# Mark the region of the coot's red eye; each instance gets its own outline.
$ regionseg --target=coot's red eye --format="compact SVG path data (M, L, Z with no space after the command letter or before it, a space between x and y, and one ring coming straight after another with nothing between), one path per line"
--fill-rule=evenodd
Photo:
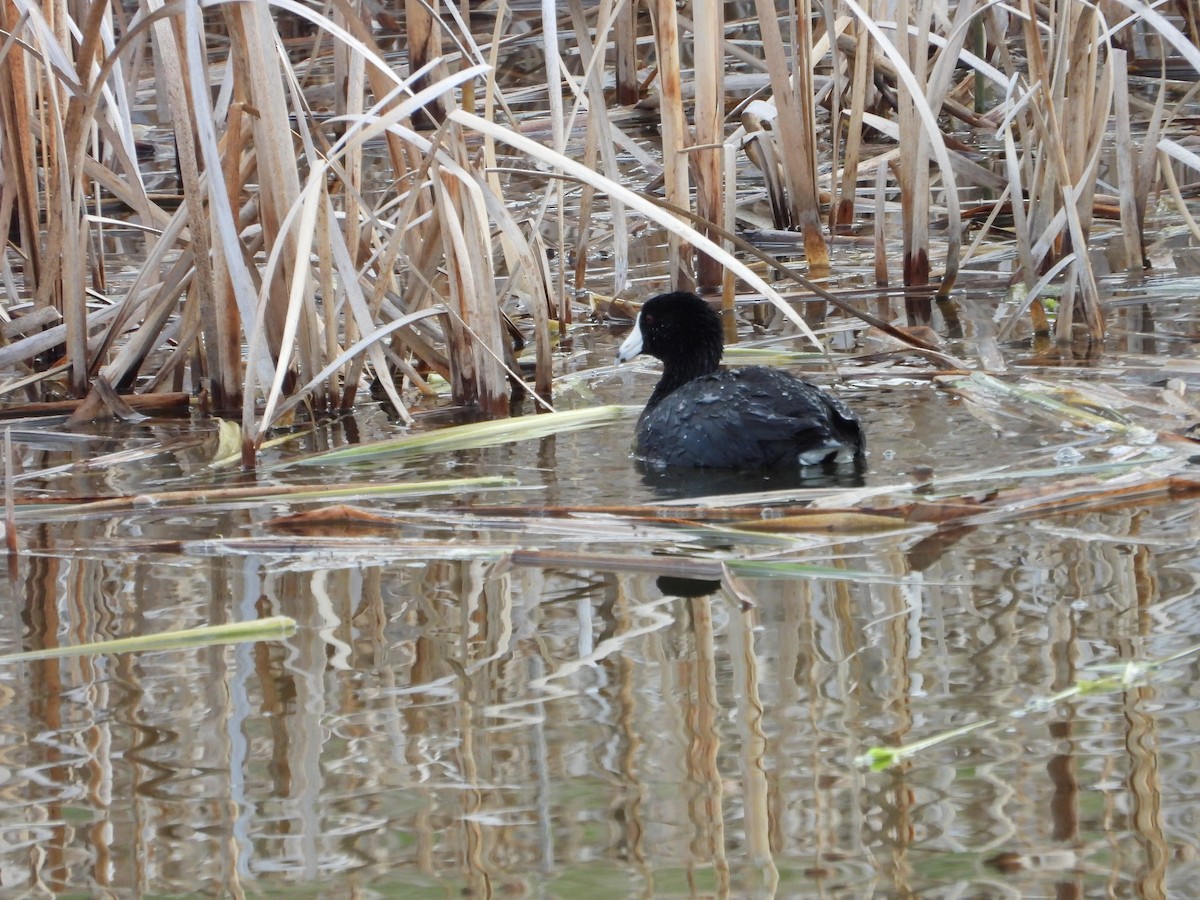
M643 314L643 325L652 325L654 322L654 315L647 315Z

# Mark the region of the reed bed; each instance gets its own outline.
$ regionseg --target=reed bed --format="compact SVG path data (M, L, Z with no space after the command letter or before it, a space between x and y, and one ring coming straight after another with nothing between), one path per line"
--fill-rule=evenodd
M764 296L816 340L757 260L735 250L729 235L757 221L762 199L776 229L795 232L812 278L827 277L841 233L875 235L877 281L899 275L906 288L931 288L883 317L911 325L931 322L930 293L948 298L964 260L986 253L1008 259L1000 270L1014 287L1004 331L1101 340L1106 326L1087 249L1101 215L1114 218L1126 268L1146 266L1147 225L1160 193L1182 209L1200 165L1177 123L1194 104L1200 60L1194 21L1125 0L1095 6L1068 0L1019 4L848 1L678 5L656 0L470 5L408 2L395 12L338 2L319 8L285 0L267 4L31 4L20 0L1 8L0 212L10 217L8 248L0 261L3 393L11 405L66 396L188 392L203 411L240 411L242 462L252 466L263 443L280 423L352 406L372 379L401 417L440 401L436 381L448 382L451 402L499 419L526 385L549 407L555 341L586 309L580 291L633 296L628 251L634 229L658 228L670 236L670 283ZM665 207L630 189L648 173L660 175ZM835 305L851 319L867 305L848 300ZM1052 286L1060 298L1052 312L1042 300ZM638 135L653 122L662 141Z

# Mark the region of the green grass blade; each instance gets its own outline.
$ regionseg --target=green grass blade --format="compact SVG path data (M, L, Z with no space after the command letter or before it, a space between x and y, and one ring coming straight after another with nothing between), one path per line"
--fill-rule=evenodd
M298 465L321 465L365 462L402 456L472 449L540 438L561 433L595 427L617 421L636 412L636 407L610 405L584 409L563 411L526 417L473 423L412 434L384 441L348 447L295 460Z
M880 771L910 758L922 751L999 722L1004 718L1022 718L1028 715L1048 712L1062 701L1076 697L1127 690L1132 686L1142 683L1156 670L1170 663L1200 653L1200 644L1194 644L1169 656L1148 660L1125 660L1113 665L1095 666L1096 678L1079 678L1074 685L1048 696L1031 698L1023 705L1000 716L985 719L939 733L930 737L897 747L874 746L855 759L857 765L870 767L872 771Z
M856 764L870 767L872 771L880 771L902 762L927 749L995 723L998 720L989 718L940 733L931 737L896 747L872 747L856 759Z
M263 619L172 631L159 634L100 641L79 645L16 653L0 656L0 664L99 654L111 654L179 649L248 641L279 640L289 637L296 631L297 625L293 618L285 616L276 616Z

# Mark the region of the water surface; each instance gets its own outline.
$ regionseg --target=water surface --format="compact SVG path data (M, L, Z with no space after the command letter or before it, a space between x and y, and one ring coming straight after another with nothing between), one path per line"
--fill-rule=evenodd
M963 528L917 523L872 536L823 533L752 534L725 527L631 520L598 508L663 506L629 458L630 419L601 428L517 445L342 470L278 468L304 441L268 456L259 481L399 480L505 474L515 485L361 506L395 517L389 525L284 531L270 522L302 505L143 507L119 515L23 517L16 574L0 588L5 652L282 614L298 620L298 633L281 642L7 664L0 668L5 799L0 805L0 881L7 892L117 896L300 893L306 896L584 895L609 896L1185 895L1196 878L1197 730L1196 658L1183 658L1114 688L1044 700L1097 675L1094 666L1162 659L1193 644L1200 629L1195 500L1023 517ZM976 405L900 368L892 377L853 377L837 389L862 412L869 438L868 489L962 478L955 495L1024 483L1017 473L1046 468L1048 484L1113 455L1116 438ZM211 424L162 422L112 429L89 444L19 443L24 470L86 459L117 447L159 449L147 459L19 482L21 495L140 495L215 480L203 470L216 448ZM607 329L580 329L585 377L562 391L563 403L642 402L656 377L650 366L599 369L616 342ZM731 573L685 582L654 570L677 560L781 560L815 567L771 577ZM907 744L989 717L996 722L875 773L855 760L871 747ZM1105 365L1129 364L1121 389L1148 410L1162 398L1161 377L1138 374L1164 364L1117 346ZM395 431L381 410L365 409L321 440L377 439ZM578 507L574 516L531 513Z

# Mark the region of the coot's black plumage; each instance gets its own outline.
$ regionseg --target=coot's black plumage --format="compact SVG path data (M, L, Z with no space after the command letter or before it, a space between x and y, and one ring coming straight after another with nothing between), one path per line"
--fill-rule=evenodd
M652 297L643 306L634 327L619 349L618 358L623 363L644 352L663 361L663 373L640 418L636 429L636 452L651 465L748 469L858 462L863 452L863 436L858 418L843 402L812 385L783 372L760 366L720 369L723 345L720 315L692 292L673 292Z

